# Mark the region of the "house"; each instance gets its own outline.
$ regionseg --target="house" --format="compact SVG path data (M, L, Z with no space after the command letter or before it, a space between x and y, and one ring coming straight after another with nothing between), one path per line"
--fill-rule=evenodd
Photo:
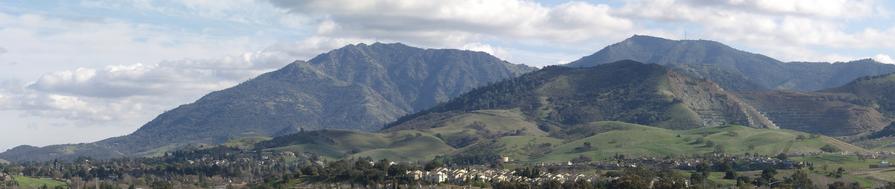
M411 176L413 179L414 180L419 180L423 178L424 172L423 172L419 170L414 170L416 171L408 171L408 173L407 174Z
M446 182L448 178L447 174L441 171L436 171L434 172L430 172L426 175L426 179L428 182L435 183L441 183Z

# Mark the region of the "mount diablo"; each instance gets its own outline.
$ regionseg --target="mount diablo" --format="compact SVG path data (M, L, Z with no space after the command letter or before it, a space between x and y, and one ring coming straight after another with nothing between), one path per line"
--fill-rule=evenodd
M235 138L246 137L268 137L296 132L302 129L312 130L328 128L373 131L403 115L425 109L477 87L520 75L536 69L527 66L512 64L482 52L447 49L421 49L397 43L391 44L376 43L371 45L349 45L317 56L307 62L297 61L275 71L267 73L233 87L211 93L190 104L182 105L160 115L133 133L128 135L85 144L55 145L40 148L29 146L20 146L0 154L0 158L14 161L35 160L71 159L81 156L91 156L97 158L156 155L186 146L201 144L221 144Z

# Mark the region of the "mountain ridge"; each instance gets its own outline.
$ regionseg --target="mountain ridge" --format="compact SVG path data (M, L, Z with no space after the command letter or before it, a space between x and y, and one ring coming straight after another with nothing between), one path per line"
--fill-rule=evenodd
M684 70L689 74L701 78L706 78L718 82L728 90L743 91L790 90L803 91L813 91L841 86L852 80L865 76L885 74L895 72L895 65L879 63L870 59L864 59L839 63L783 62L764 55L739 50L719 42L707 40L672 40L651 36L635 35L623 41L610 45L597 52L564 65L574 67L587 67L627 59L641 62L668 65L673 68Z

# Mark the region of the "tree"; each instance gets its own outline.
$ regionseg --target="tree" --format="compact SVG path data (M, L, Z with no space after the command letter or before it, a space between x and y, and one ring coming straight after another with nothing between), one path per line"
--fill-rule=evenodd
M756 178L755 183L755 185L760 186L768 186L772 183L777 181L774 177L777 173L776 169L772 168L767 168L763 170L762 171L760 177Z
M786 154L782 153L781 153L777 155L776 158L782 160L787 160L788 158L788 156Z
M826 144L820 148L820 150L825 152L832 153L842 151L837 147L833 146L829 144Z
M696 167L696 170L700 175L703 179L709 178L708 177L711 171L711 169L707 163L703 162Z
M845 183L841 181L837 181L833 183L828 185L828 188L831 189L861 189L860 184L859 184L855 182L848 185Z
M692 185L696 186L705 185L707 181L706 177L702 176L702 174L696 173L692 173L690 176L689 180Z
M724 149L723 145L718 144L720 145L715 145L713 151L713 153L718 154L723 154L725 153L725 149Z
M801 170L798 170L791 175L791 176L786 178L784 182L787 185L793 187L791 188L807 189L811 189L815 188L815 186L806 173Z
M750 177L746 176L739 176L738 178L737 176L737 180L736 184L737 188L745 189L748 188L753 188L751 183L752 181L752 179Z
M833 174L832 176L836 178L840 178L847 172L841 167L839 167Z
M724 175L723 179L736 179L736 172L732 170L727 170L729 171L725 171L725 175Z
M714 147L716 145L715 142L711 141L712 140L707 140L705 143L705 147Z
M592 144L589 142L585 142L581 145L583 146L576 147L574 150L577 152L583 152L588 151L592 149Z
M588 163L592 161L592 158L582 155L580 155L580 156L571 160L574 163Z

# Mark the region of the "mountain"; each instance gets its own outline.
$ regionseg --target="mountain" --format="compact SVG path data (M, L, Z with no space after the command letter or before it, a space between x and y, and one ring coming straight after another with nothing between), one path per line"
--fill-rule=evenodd
M456 164L474 164L493 161L505 155L516 161L531 162L565 162L581 156L605 160L616 154L637 157L677 156L708 153L719 150L734 154L745 153L772 155L783 153L803 153L820 152L821 147L828 145L854 152L865 152L862 148L825 136L810 137L808 133L776 128L767 118L733 94L707 80L694 78L664 66L630 61L621 61L592 67L579 68L552 66L511 79L478 88L430 109L406 116L375 133L341 130L307 131L275 138L256 144L255 150L311 153L331 158L369 157L405 161L429 160L436 157Z
M842 93L850 94L858 98L860 98L864 104L875 109L883 116L887 118L879 125L880 127L885 126L885 128L881 129L877 132L870 134L871 138L876 138L886 136L892 136L893 131L895 131L895 117L895 74L885 74L887 75L870 76L857 79L843 86L825 90L823 92Z
M860 77L884 74L895 72L895 65L879 63L868 59L842 63L800 62L785 63L763 55L738 50L718 42L705 40L671 40L648 36L636 35L621 42L609 46L593 54L582 58L566 65L573 67L586 67L623 60L633 60L641 62L665 65L696 77L709 79L718 83L726 89L737 91L757 91L773 89L804 91L812 91L840 86Z
M43 148L19 147L0 154L0 158L13 161L30 160L47 160L90 155L97 158L110 157L154 155L188 145L219 144L243 137L284 135L301 130L332 129L344 129L373 131L403 115L423 110L477 87L517 76L535 69L527 66L512 64L482 52L447 49L425 49L412 47L398 43L390 44L377 43L370 45L362 44L346 46L317 56L307 62L297 61L275 71L267 73L233 87L208 94L195 102L177 107L160 115L131 134L88 144L47 146Z
M875 108L864 99L848 93L811 92L779 91L764 91L762 92L745 92L738 95L771 120L776 125L782 128L832 136L852 136L880 130L892 120Z
M895 74L885 74L887 75L870 76L857 79L843 86L830 89L824 90L826 92L849 93L863 99L867 100L870 106L877 107L888 116L895 117Z
M553 126L566 127L598 121L618 121L655 126L673 129L686 129L704 127L714 127L731 124L745 125L762 128L772 128L776 127L750 106L744 103L735 95L728 92L709 80L694 78L657 64L645 64L633 61L621 61L592 67L576 68L557 66L548 67L513 79L476 89L431 109L407 116L390 125L389 130L398 127L429 127L441 120L465 112L477 110L500 109L505 110L518 109L527 120L534 120L541 126Z
M890 132L889 129L881 131L895 120L895 74L862 77L841 86L813 92L775 91L753 92L745 92L738 94L768 117L777 125L784 128L833 136L847 136L860 135L877 132L874 136L879 135L878 132Z

